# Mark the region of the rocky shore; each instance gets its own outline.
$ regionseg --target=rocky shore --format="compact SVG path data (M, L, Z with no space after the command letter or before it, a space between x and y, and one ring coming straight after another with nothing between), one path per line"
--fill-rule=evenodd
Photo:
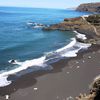
M74 31L76 30L78 32L86 35L87 39L83 41L76 37L77 39L77 41L83 42L87 43L96 44L100 45L100 14L93 14L95 15L83 16L75 18L68 18L64 19L64 21L62 23L56 24L44 29L45 30L50 31L48 30L53 30L68 31ZM100 100L100 76L98 77L96 77L92 83L91 85L90 92L88 95L84 94L80 94L80 96L76 97L76 99L74 100Z
M88 95L84 94L80 94L80 96L75 98L77 99L75 100L100 100L100 76L97 76L91 84L90 87L90 93Z
M42 29L48 31L53 30L68 31L76 31L82 34L85 34L87 36L87 40L83 41L83 42L87 43L85 42L96 44L100 44L100 38L99 40L100 36L100 14L96 14L92 15L87 16L89 15L87 15L75 18L65 18L64 21L58 24L50 25L52 26Z
M51 25L50 27L44 28L44 30L48 31L53 30L68 31L75 31L80 33L86 35L87 39L85 40L81 40L77 37L76 36L77 40L77 41L84 42L84 43L88 43L100 45L100 13L99 15L100 11L100 3L89 3L87 4L82 4L78 7L77 8L76 10L78 11L82 11L91 12L97 13L98 14L85 15L80 17L74 18L65 18L64 21L58 24ZM88 95L84 94L80 94L80 96L76 97L76 99L74 100L100 100L100 76L97 76L92 83L90 87L90 93Z
M76 11L80 11L93 12L98 14L85 15L80 17L72 18L65 18L64 21L58 24L51 25L50 27L43 28L43 30L47 30L48 31L53 30L68 31L76 31L82 34L85 34L87 36L87 40L81 42L86 42L94 44L100 44L100 12L99 14L100 10L100 3L86 3L88 4L83 4L79 5L76 9Z
M0 87L0 100L47 100L100 100L100 76L96 76L100 74L100 27L100 14L94 14L92 15L85 15L80 17L74 18L65 18L64 21L58 24L51 25L50 27L46 26L42 29L45 31L59 30L62 31L72 31L80 34L82 38L79 38L76 34L76 37L77 41L86 43L90 43L93 44L89 49L85 51L79 52L77 57L73 58L63 59L50 65L53 69L54 70L45 70L33 72L31 72L25 75L23 75L19 78L16 78L16 81L14 81L8 86L4 87ZM13 75L11 75L8 79L8 81L11 76L11 78L15 78L15 74ZM32 23L30 23L28 24L34 25L33 21ZM44 26L40 24L36 26ZM93 82L90 81L94 78ZM79 96L79 93L83 93L81 94ZM90 85L89 89L88 86L88 85Z

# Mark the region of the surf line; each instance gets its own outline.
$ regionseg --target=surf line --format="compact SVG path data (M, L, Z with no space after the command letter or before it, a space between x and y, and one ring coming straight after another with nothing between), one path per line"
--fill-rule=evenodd
M43 68L48 67L48 62L52 61L50 60L60 59L64 57L64 58L69 57L76 57L78 52L80 51L78 50L85 49L86 49L92 45L90 44L88 44L77 42L76 38L72 38L70 43L63 47L59 49L56 49L58 50L51 52L53 53L49 53L39 58L30 60L27 60L23 62L19 62L16 60L13 61L13 64L15 64L19 65L19 67L15 69L1 73L0 76L0 87L3 87L11 84L12 82L12 80L8 80L8 77L11 75L15 74L15 75L20 72L24 70L27 70L29 68L35 67L34 66ZM13 60L8 61L10 62Z

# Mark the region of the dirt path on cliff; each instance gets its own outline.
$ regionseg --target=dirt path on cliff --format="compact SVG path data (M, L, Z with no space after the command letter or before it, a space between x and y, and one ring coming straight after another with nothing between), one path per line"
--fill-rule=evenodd
M83 15L85 16L81 16L83 20L87 22L87 23L93 27L94 31L96 34L97 36L98 34L96 27L87 21L85 17L88 17L90 15Z

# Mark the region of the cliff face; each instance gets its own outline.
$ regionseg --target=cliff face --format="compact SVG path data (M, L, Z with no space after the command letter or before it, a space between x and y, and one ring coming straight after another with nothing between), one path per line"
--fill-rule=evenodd
M100 12L100 2L98 3L88 3L79 5L76 10L79 11L94 12Z

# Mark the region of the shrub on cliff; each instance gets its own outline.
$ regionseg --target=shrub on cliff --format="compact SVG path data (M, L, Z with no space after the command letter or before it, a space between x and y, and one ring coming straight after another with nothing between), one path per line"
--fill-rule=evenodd
M87 17L87 21L91 23L92 24L96 25L100 25L100 14L95 14L97 15L89 15L91 16Z

